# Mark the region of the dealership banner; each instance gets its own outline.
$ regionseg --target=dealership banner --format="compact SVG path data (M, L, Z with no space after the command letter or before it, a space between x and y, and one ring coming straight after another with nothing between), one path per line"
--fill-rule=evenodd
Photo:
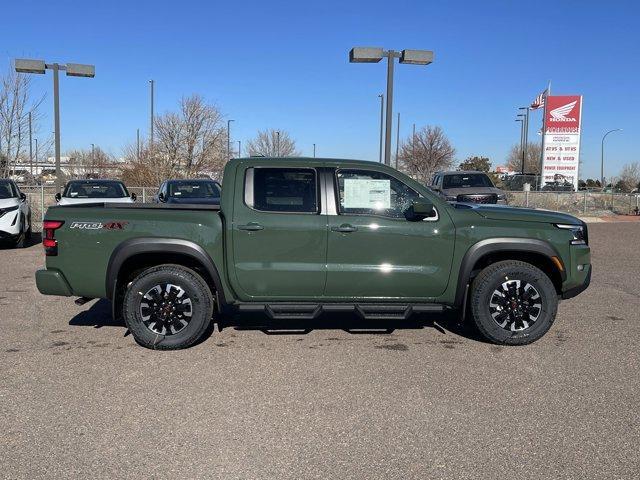
M564 184L569 183L573 184L575 191L578 185L582 100L582 96L568 95L562 96L547 96L545 106L542 173L543 173L543 183L552 182Z

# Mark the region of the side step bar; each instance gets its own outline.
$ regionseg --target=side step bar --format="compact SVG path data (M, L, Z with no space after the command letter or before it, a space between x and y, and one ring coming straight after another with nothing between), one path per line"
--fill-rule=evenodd
M251 312L264 313L273 320L313 320L319 317L322 313L351 312L357 313L364 320L406 320L414 313L440 313L444 311L445 307L439 304L382 304L312 303L240 303L237 308L242 312Z

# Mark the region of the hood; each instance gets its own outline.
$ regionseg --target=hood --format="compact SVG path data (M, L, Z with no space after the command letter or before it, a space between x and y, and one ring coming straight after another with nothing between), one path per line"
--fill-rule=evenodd
M493 187L464 187L460 188L447 188L442 190L445 195L450 196L456 196L463 194L471 195L478 194L504 194L503 190Z
M171 204L192 204L215 205L220 205L220 197L212 197L190 198L182 198L170 197L166 203Z
M13 207L20 204L20 202L18 198L9 198L7 199L0 199L0 209L9 208L9 207Z
M583 223L581 220L574 216L564 213L549 210L535 209L497 205L487 205L465 204L465 208L467 207L473 209L476 213L485 218L495 220L534 222L564 224L572 224L577 225Z
M62 206L67 205L90 204L115 203L133 203L133 200L129 197L107 198L82 198L62 197L60 201L56 205Z

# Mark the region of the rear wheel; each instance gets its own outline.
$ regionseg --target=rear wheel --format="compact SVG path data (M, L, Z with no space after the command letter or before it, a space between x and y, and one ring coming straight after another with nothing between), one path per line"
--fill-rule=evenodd
M499 344L522 345L531 343L539 339L549 330L555 319L558 303L557 293L553 284L547 275L535 266L521 261L510 260L498 262L487 267L474 279L471 288L470 306L475 324L482 335L490 341Z
M187 348L197 342L210 327L213 311L213 297L209 287L202 277L192 270L178 265L160 265L146 270L139 274L128 287L124 295L123 315L127 326L139 344L148 348L165 350Z

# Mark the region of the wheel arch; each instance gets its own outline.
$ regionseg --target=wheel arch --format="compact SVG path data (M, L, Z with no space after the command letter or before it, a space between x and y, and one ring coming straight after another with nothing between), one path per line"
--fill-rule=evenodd
M128 281L134 273L146 268L161 264L178 264L194 270L201 274L210 287L217 300L218 308L221 309L226 303L223 286L219 272L213 260L201 246L189 240L166 238L138 237L121 242L112 253L107 266L105 290L107 298L112 299L114 318L117 314L119 301L118 294L121 284Z
M523 238L506 238L495 238L482 240L471 246L464 255L460 266L455 299L455 307L462 307L466 296L467 287L471 281L480 270L493 263L504 260L520 260L531 264L542 270L551 280L556 290L560 295L563 282L566 278L566 268L557 250L550 244L544 240ZM561 263L562 269L558 268L554 257Z

